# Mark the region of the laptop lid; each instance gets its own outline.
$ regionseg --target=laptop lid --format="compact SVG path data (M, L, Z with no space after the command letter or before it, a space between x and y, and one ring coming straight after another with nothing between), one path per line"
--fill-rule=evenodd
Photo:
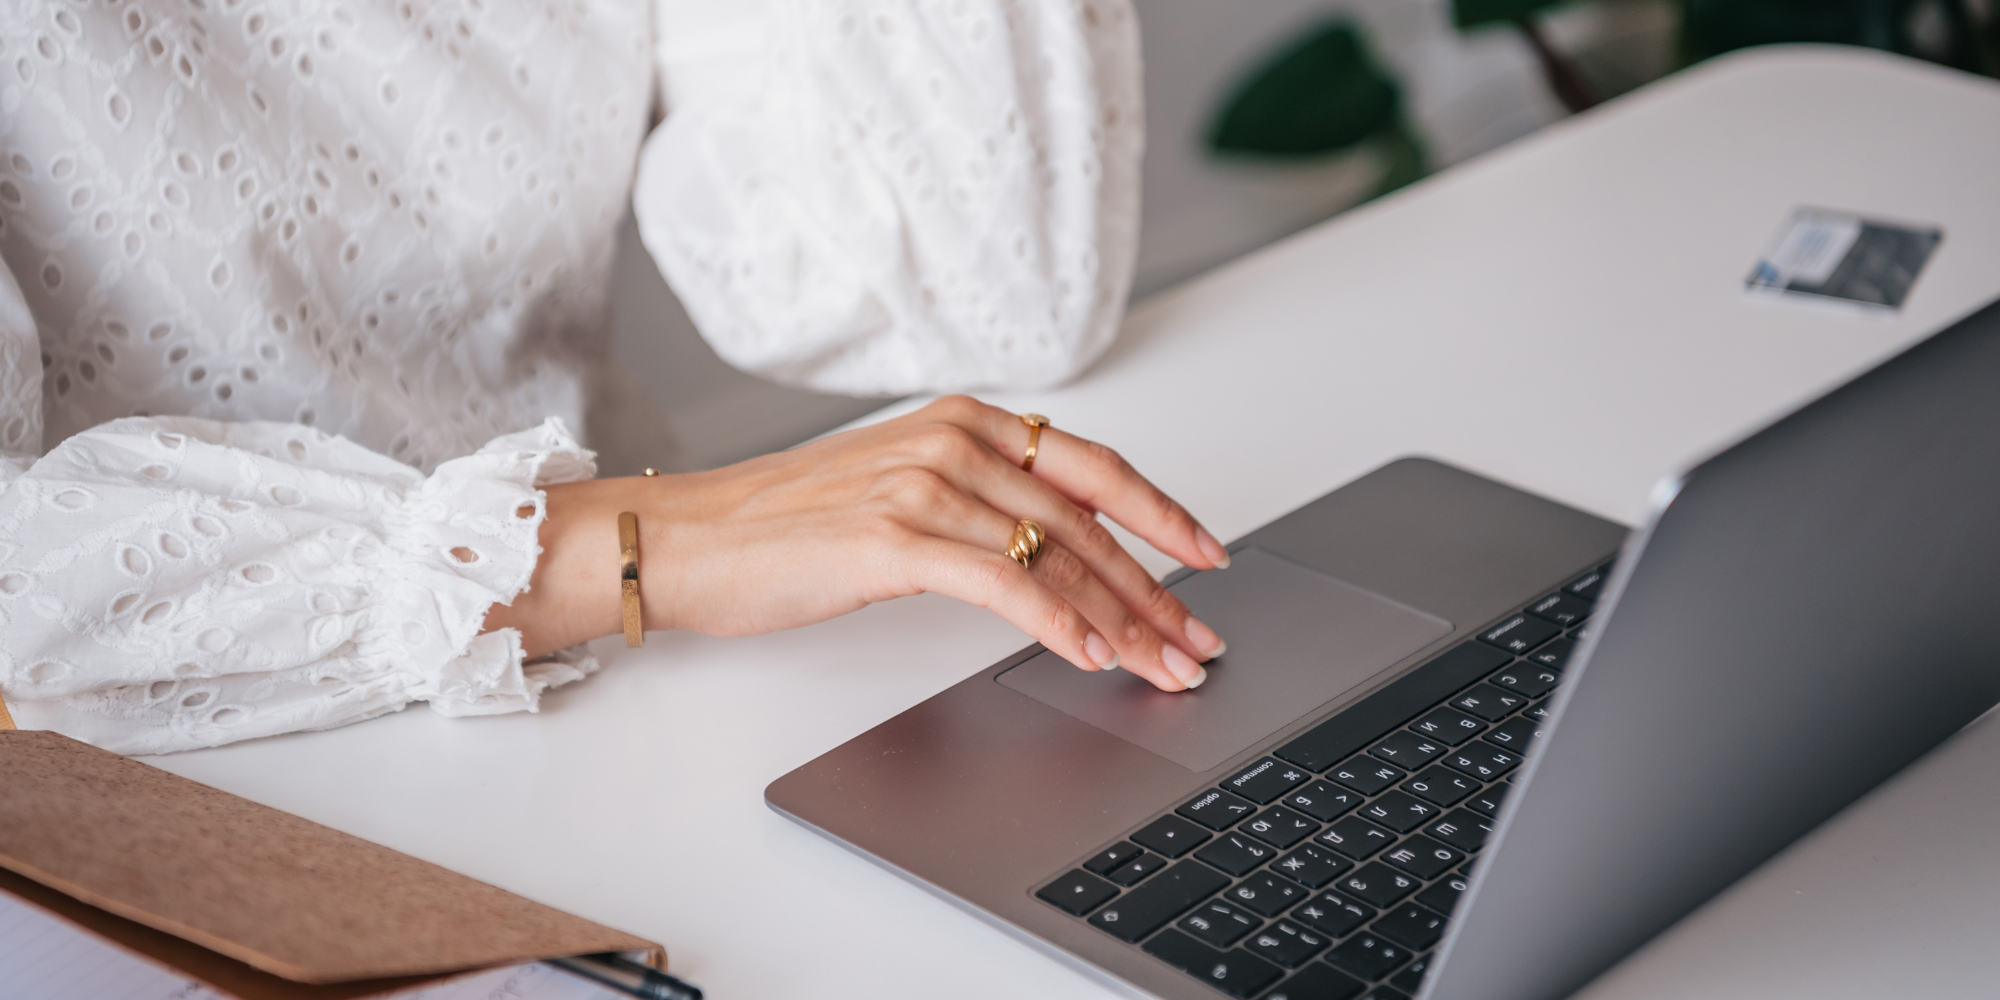
M2000 303L1994 303L1700 465L1677 480L1620 565L1595 633L1580 651L1548 732L1524 767L1421 1000L1548 1000L1570 994L1669 925L2000 701Z

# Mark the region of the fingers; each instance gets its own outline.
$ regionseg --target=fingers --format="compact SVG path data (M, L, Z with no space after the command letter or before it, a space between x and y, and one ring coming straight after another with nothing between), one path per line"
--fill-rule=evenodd
M1165 690L1174 691L1201 685L1207 674L1194 657L1167 639L1094 571L1094 567L1051 535L1033 561L1032 571L1017 574L1042 586L1084 617L1091 628L1082 644L1083 658L1064 654L1081 668L1098 669L1121 665ZM927 471L921 474L934 477L930 485L919 483L915 472L900 472L896 478L911 480L901 488L911 495L903 517L912 530L962 544L981 554L1005 552L1013 536L1018 519L956 489L943 477ZM1153 589L1161 589L1134 563L1132 567ZM1173 628L1185 631L1180 618L1174 618ZM1040 639L1040 635L1016 619L1016 623ZM1168 595L1174 609L1181 606Z
M1112 449L1048 425L1041 430L1033 476L1045 482L1081 508L1104 513L1165 553L1195 568L1223 568L1230 562L1226 549L1181 506L1138 473ZM1017 468L1031 429L1016 415L963 396L941 398L923 410L971 431Z
M1077 666L1093 670L1116 664L1117 658L1083 613L1003 554L937 536L916 534L905 547L910 588L945 595L992 611Z
M1129 613L1124 632L1093 614L1094 619L1123 655L1141 653L1149 659L1158 654L1150 647L1153 634L1162 636L1194 662L1210 659L1224 651L1224 641L1134 559L1088 509L1081 509L1040 479L1024 474L988 450L983 456L946 475L960 488L996 510L1037 519L1068 555L1076 557ZM1184 682L1194 675L1190 670L1174 669ZM1190 662L1178 659L1175 666Z
M1106 649L1115 651L1113 665L1119 665L1169 692L1200 686L1206 680L1206 670L1183 650L1165 640L1160 633L1135 615L1132 610L1096 577L1080 558L1059 543L1050 540L1043 545L1028 574L1062 596L1087 617L1097 629L1090 637L1102 642L1107 635L1116 637Z

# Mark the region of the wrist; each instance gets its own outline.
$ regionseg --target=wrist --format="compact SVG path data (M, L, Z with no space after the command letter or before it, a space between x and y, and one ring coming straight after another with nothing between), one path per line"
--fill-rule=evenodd
M643 538L648 535L642 489L653 482L631 477L576 482L545 487L544 518L538 533L542 550L528 587L508 604L494 604L484 621L484 632L509 626L520 631L524 653L531 658L622 630L622 603L617 515L623 510L639 513L641 524L641 581L644 586L648 570ZM649 606L646 620L649 628L657 627L657 617Z

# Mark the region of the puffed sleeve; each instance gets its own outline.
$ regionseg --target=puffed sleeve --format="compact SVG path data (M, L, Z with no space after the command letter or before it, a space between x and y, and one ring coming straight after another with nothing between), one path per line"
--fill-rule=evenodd
M1046 386L1071 378L1109 346L1119 323L1135 260L1142 128L1138 29L1129 0L955 0L949 3L881 5L848 0L772 0L720 17L714 4L658 0L655 25L668 115L644 145L633 204L643 240L706 339L731 364L786 384L857 394Z
M220 422L191 418L127 418L71 436L0 488L0 691L23 728L52 729L121 753L159 753L354 722L425 700L443 715L472 715L534 709L543 688L588 674L596 664L581 653L525 665L516 631L478 632L488 608L525 590L535 565L546 499L539 486L591 477L593 461L558 421L496 439L478 451L423 473L346 440L293 424ZM0 341L1 352L34 342L17 335ZM0 434L21 413L0 407Z

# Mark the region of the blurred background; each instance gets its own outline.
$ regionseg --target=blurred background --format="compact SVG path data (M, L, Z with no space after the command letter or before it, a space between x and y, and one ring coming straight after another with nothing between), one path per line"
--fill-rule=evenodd
M1143 223L1133 301L1439 170L1487 151L1705 58L1748 46L1801 41L1864 45L1987 75L2000 75L1999 0L1257 0L1136 0L1145 50L1148 142L1144 172ZM614 283L612 344L621 412L642 413L644 447L607 454L603 474L632 474L645 464L676 472L716 467L799 442L883 406L886 401L815 394L772 385L731 369L708 349L647 256L629 218L622 230Z

